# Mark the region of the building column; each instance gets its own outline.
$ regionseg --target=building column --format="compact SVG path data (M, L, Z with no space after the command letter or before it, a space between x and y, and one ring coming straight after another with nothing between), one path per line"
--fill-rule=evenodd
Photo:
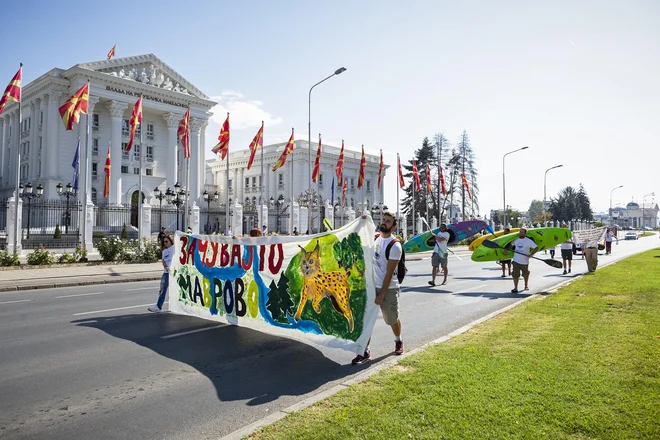
M112 205L116 206L121 205L122 199L122 181L121 177L122 153L122 123L124 112L128 107L128 103L112 100L107 105L111 115L111 164L110 189L109 196L107 201Z
M200 166L200 155L203 155L203 148L200 141L201 141L200 131L202 126L205 121L199 118L191 118L190 128L191 132L190 159L190 174L189 178L190 182L190 206L194 203L198 203L201 195L201 190L204 180L204 176L203 171Z
M90 120L89 123L89 134L86 133L88 120L85 120L85 125L79 124L80 128L83 133L81 135L81 146L79 170L79 188L82 188L82 184L86 184L86 201L91 202L92 179L91 175L92 165L91 161L92 152L93 132ZM88 103L88 112L85 118L92 118L95 105L99 102L99 98L95 96L89 96ZM89 162L87 159L89 156Z
M46 151L45 136L44 136L47 132L48 110L47 105L48 101L47 97L40 100L39 118L41 117L41 113L43 113L43 122L37 125L41 127L41 136L38 135L37 140L37 144L36 148L39 155L40 167L40 171L39 176L42 181L47 174L46 171L47 166L46 155ZM41 145L40 149L39 141Z
M46 174L47 178L51 180L56 180L60 179L58 172L58 164L60 155L59 142L59 136L60 124L62 124L60 116L58 112L59 100L63 93L59 91L49 91L47 97L48 103L48 122L46 156L46 163L47 167Z
M183 116L175 113L167 113L163 116L168 126L168 143L165 149L165 166L166 186L174 190L174 186L178 181L178 173L177 152L178 146L177 127Z
M41 99L38 98L30 103L31 112L30 135L28 180L35 181L38 177L38 142L38 117L40 109L40 103Z
M6 140L8 136L9 128L9 115L4 115L6 116L0 118L0 137L1 135L0 144L0 188L4 187L7 183L7 178L6 163L7 161L6 154L7 147Z
M20 152L21 136L21 128L18 108L12 112L12 138L11 147L13 152L11 159L11 163L7 164L10 168L10 188L16 188L16 184L17 178L20 178L20 164L18 161L18 153Z
M200 141L200 151L199 155L200 173L202 177L201 182L200 192L203 191L206 183L206 173L205 144L205 133L208 126L208 120L204 120L201 126Z

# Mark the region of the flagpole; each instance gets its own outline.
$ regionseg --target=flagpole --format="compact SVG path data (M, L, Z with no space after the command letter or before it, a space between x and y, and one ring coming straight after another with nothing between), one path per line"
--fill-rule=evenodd
M263 215L263 205L266 203L264 197L264 185L265 181L264 176L264 156L263 137L263 133L264 121L262 120L261 153L261 160L260 193L260 205L259 209L262 217ZM258 225L261 229L265 223L268 228L268 218L262 218L262 225ZM255 148L259 147L259 141L255 147Z
M321 158L319 155L319 166L317 180L317 201L319 205L318 207L319 213L319 233L321 230L321 226L322 222L321 217L321 207L322 199L320 191L320 186L321 164ZM322 141L321 134L322 133L319 133L319 144L320 146ZM313 226L313 220L312 222L312 228Z
M397 219L397 223L398 225L401 217L400 213L399 200L399 193L400 185L399 174L400 160L398 152L397 154L397 168L396 172L397 186L396 184L397 192L397 204L396 213ZM399 228L400 234L402 231L401 224L400 226L399 224ZM381 221L382 223L382 219L381 217Z
M412 225L412 236L416 235L415 234L415 192L416 180L415 176L413 176L412 189L412 220L413 218Z
M90 165L89 167L90 159L89 140L91 121L90 113L88 108L86 115L86 132L85 155L85 179L83 183L84 185L82 201L82 223L79 229L82 233L81 241L83 249L87 249L88 244L86 240L87 224L86 218L87 200L88 195L87 190L87 181L89 177L89 173ZM88 86L88 99L91 92L91 80L89 77L87 82Z
M20 179L20 135L22 120L22 95L18 101L19 124L16 136L17 140L16 147L17 155L17 162L16 169L17 173L16 178L15 204L14 221L14 241L13 246L14 253L18 253L17 248L18 250L19 221L18 222L19 212L19 201L20 193L19 195ZM22 73L22 62L20 63L20 69ZM21 231L21 240L22 238L22 229ZM22 74L21 75L21 81L22 79Z
M430 202L429 197L430 194L428 190L428 182L430 182L430 175L427 175L427 183L426 202L426 220L429 224L430 223L429 214L429 206ZM430 168L431 167L427 166L427 174L430 174Z
M143 131L143 124L140 120L135 123L140 122L140 135L139 158L139 164L140 172L138 180L138 224L139 247L142 248L143 231L142 220L143 200L143 196L142 192L143 188ZM140 114L141 119L144 120L143 114ZM142 94L140 94L140 99L142 99ZM142 113L142 108L140 108L140 113Z
M189 218L188 217L189 204L190 192L190 159L191 153L186 159L186 182L185 193L184 212L182 230L184 230L189 226L188 223ZM187 125L187 135L189 150L190 153L191 148L190 141L190 136L191 132L190 127L190 119ZM187 110L190 111L190 105Z

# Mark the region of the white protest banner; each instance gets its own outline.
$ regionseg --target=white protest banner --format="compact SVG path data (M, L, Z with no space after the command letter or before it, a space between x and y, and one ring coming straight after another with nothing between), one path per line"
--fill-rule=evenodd
M373 248L375 227L369 216L367 219L358 218L340 229L309 236L280 236L231 238L223 236L193 235L177 232L174 241L175 251L170 277L170 295L169 306L171 312L247 327L268 333L323 345L342 348L357 353L363 353L372 332L379 309L375 302L375 286L373 280Z
M602 240L603 242L607 227L602 227L600 228L594 228L586 230L573 231L573 239L574 243L578 244L585 243L595 246Z

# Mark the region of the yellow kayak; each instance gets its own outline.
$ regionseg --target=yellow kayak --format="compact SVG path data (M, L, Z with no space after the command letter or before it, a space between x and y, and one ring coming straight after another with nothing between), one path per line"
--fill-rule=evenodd
M490 234L484 235L478 238L472 242L469 246L469 250L472 251L476 250L480 246L482 245L483 241L487 239L490 240L504 235L504 231L500 230L495 232L495 234ZM519 228L512 228L509 233L515 233L519 231Z

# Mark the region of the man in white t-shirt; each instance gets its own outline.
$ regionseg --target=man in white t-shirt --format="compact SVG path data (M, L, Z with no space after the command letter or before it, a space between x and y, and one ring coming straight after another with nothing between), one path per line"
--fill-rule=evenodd
M571 273L573 252L572 252L575 241L572 237L571 240L563 242L560 246L563 263L563 274ZM568 225L566 223L562 223L561 228L568 228Z
M614 233L612 228L607 228L607 231L605 236L606 254L606 255L610 255L611 253L611 248L613 240L616 239L618 245L618 238Z
M447 282L448 268L447 264L448 256L448 243L450 236L446 224L442 223L438 234L431 232L435 239L434 251L432 257L432 280L428 282L430 286L435 286L435 279L440 267L442 268L444 276L443 281L441 285L445 285Z
M527 230L525 227L519 229L519 237L511 243L511 247L515 252L513 255L513 273L514 289L511 290L512 293L518 293L518 284L521 273L522 273L524 280L524 290L529 290L528 284L529 274L529 260L538 250L538 248L534 241L526 236ZM507 252L505 249L505 255Z
M391 326L395 339L395 355L401 355L404 351L403 341L401 337L401 323L399 317L399 284L395 272L402 255L402 246L391 234L396 226L396 220L393 214L389 212L384 212L382 218L382 223L380 227L380 234L376 239L374 249L374 273L376 292L375 303L380 306L385 323ZM352 361L352 365L360 365L366 363L371 359L369 346L369 342L363 355L358 354Z

